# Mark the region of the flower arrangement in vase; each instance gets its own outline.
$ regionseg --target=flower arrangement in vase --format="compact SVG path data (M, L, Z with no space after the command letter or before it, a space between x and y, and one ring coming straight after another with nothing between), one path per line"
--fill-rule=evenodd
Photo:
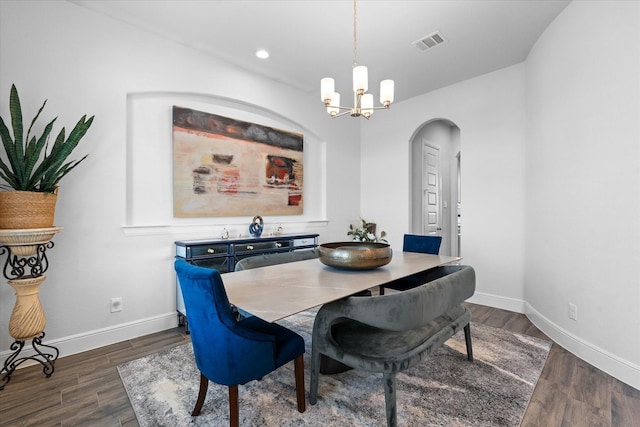
M358 225L355 226L352 224L349 225L349 230L346 234L352 236L354 241L367 242L382 242L387 243L387 241L383 238L387 235L385 231L381 231L380 235L381 236L377 237L376 232L376 224L368 222L362 218L360 218Z

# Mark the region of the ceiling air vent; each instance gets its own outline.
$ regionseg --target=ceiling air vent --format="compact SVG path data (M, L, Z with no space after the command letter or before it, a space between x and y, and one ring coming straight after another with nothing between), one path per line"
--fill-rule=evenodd
M412 42L412 45L416 47L418 50L423 51L430 49L446 42L447 40L438 30L436 32Z

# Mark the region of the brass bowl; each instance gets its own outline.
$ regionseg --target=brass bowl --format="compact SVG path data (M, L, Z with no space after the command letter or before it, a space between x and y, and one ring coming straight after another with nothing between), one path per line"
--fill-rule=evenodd
M392 258L392 250L389 244L373 242L355 242L341 242L327 243L320 245L318 250L320 261L326 265L337 268L351 270L368 270L377 268L388 264Z

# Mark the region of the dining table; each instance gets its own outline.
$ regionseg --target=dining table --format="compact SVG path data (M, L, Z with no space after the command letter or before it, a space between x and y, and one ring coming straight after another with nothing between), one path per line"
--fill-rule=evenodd
M274 322L321 305L399 280L424 273L433 268L444 265L458 263L462 258L401 251L393 253L391 261L385 265L371 270L352 270L333 267L323 264L319 258L268 266L223 274L223 280L230 303L244 311L270 322Z

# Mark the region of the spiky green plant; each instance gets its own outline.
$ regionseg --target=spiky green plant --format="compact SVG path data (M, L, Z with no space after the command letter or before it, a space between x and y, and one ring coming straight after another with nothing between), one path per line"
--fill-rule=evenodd
M11 188L15 190L41 192L53 192L61 179L85 159L87 155L78 160L67 161L68 157L91 126L94 116L87 120L85 115L79 120L66 139L64 126L60 131L53 145L49 151L49 139L56 117L44 127L41 137L30 136L32 128L46 105L46 99L40 108L30 125L25 138L24 137L21 105L16 87L12 85L10 94L9 105L13 135L13 139L2 117L0 117L0 135L6 155L8 166L0 157L0 177L7 183L0 187Z

